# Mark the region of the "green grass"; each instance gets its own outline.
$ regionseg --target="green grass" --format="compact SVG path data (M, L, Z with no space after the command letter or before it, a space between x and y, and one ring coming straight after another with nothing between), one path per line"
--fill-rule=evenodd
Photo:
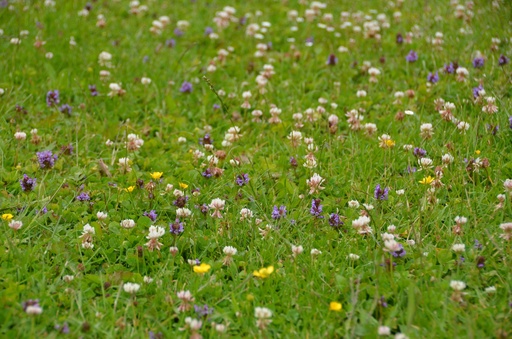
M149 10L134 16L127 1L93 1L88 17L78 16L86 1L58 1L53 9L40 1L11 1L0 12L0 87L5 91L0 97L0 214L10 214L24 225L15 232L6 220L0 220L0 335L4 337L63 337L55 325L68 324L70 337L148 337L150 332L165 337L269 337L297 338L378 337L378 326L388 326L392 335L402 333L411 338L506 337L512 335L511 242L501 238L500 224L512 221L512 206L504 182L512 177L511 64L498 65L501 54L512 58L510 23L512 8L506 1L474 1L471 20L457 19L448 1L407 1L399 8L382 1L330 1L313 22L292 22L286 14L295 9L302 18L311 4L283 1L230 3L223 1L141 1ZM168 230L177 217L174 192L182 184L192 216L184 219L184 232L176 236ZM440 98L455 105L454 117L471 125L467 133L461 133L453 122L442 121L433 101ZM180 313L177 292L188 289L196 300L190 304L212 308L214 313L203 317L191 309ZM383 12L390 28L380 27L381 40L364 37L365 14L375 18ZM375 123L378 131L371 135L350 128L345 113L359 109L366 123ZM245 24L233 22L222 31L214 23L215 14L231 4L236 10L235 18L246 18ZM309 151L304 140L295 148L287 137L294 130L313 140L316 168L303 166ZM407 254L396 258L386 251L382 235L391 226ZM482 112L482 103L474 100L473 89L481 83L499 108L493 115ZM149 251L146 236L151 225L164 227L160 250ZM220 177L204 178L206 155L219 155ZM442 68L453 61L469 70L467 81L459 82ZM217 197L226 201L221 220L200 211ZM433 161L432 167L420 170L417 157L403 145L422 148ZM419 181L428 176L436 177L436 166L442 166L442 185L432 193ZM371 235L359 235L351 223L363 214L370 216ZM248 24L271 22L262 40L245 35ZM59 156L53 168L41 169L36 153L48 150ZM261 94L255 78L271 63L275 72ZM257 326L255 307L266 307L273 312L269 326ZM310 195L306 181L317 173L325 179L321 192ZM149 32L152 22L165 14L171 20L159 36ZM83 247L82 229L88 223L95 229L91 250ZM40 315L28 315L21 303L36 298L43 310ZM242 136L231 145L221 145L229 128L239 126ZM138 151L127 150L127 136L134 133L145 141ZM466 160L488 158L489 167L468 171ZM349 21L363 32L340 28L342 11L351 11ZM25 174L38 181L33 191L23 191L19 182ZM60 90L60 104L49 107L45 99L49 90ZM195 273L189 259L212 265L206 275ZM324 13L333 13L333 33L319 27ZM312 199L318 198L323 206L322 219L310 215ZM112 69L98 65L98 55L104 51L112 54ZM223 265L225 245L238 249L231 265ZM363 62L379 69L378 83L371 83ZM279 124L268 123L272 104L282 110ZM377 200L373 193L377 183L390 191L386 200ZM267 278L253 277L253 271L273 265L275 271ZM126 95L109 97L111 82L121 84ZM329 225L330 213L338 213L344 223L338 230ZM421 138L420 124L433 124L433 138ZM272 219L273 206L287 206L286 218ZM196 332L187 327L185 318L202 319L202 327ZM414 31L412 43L397 44L396 35ZM377 137L389 134L395 146L383 150ZM395 92L413 90L415 96L396 103ZM209 132L215 149L211 151L197 141ZM456 215L468 218L460 234L454 233ZM174 33L178 20L191 22L181 37ZM263 57L255 57L257 43L272 44ZM431 44L437 31L445 35L441 50ZM122 171L117 162L126 156L130 159L131 172ZM133 296L122 288L130 281L141 285ZM460 294L449 286L454 279L468 285ZM337 129L330 134L328 118L333 114L339 118ZM483 68L472 67L479 50L486 61ZM439 82L427 86L427 74L439 71ZM306 119L306 110L321 107L314 122ZM251 91L250 109L242 109L244 91ZM245 173L251 178L245 186L236 185L236 177ZM240 220L242 207L254 212L252 220ZM418 61L409 64L405 58L411 49L418 53ZM409 109L416 114L397 121L395 114ZM119 222L132 218L137 226L125 230ZM30 33L17 45L10 43L25 29ZM179 91L185 80L193 85L191 94ZM262 110L262 122L253 122L252 110ZM343 304L340 312L328 310L332 300ZM465 252L459 255L452 250L453 244L465 244ZM221 49L230 50L224 62L215 59ZM294 258L291 247L302 245L305 251ZM215 40L203 34L209 25L218 36ZM59 111L63 103L73 107L70 116ZM111 177L102 174L98 160L105 162ZM142 213L153 210L159 215L154 222ZM28 139L18 142L13 134L25 131ZM299 128L292 115L301 112L304 117ZM331 53L338 58L335 66L325 64ZM449 153L455 160L443 165L442 155ZM498 50L492 50L492 37L501 39ZM109 70L110 79L100 80L100 70ZM100 13L107 21L101 29L96 24ZM164 172L160 181L150 178L152 172ZM499 193L506 196L501 208L496 208ZM82 191L89 195L90 201L76 200ZM109 214L104 222L97 219L99 210ZM30 130L37 129L40 142L34 142ZM216 332L215 324L226 325L225 333ZM88 86L95 85L100 95L92 96ZM66 154L61 147L72 144L72 154ZM216 63L216 72L206 71L211 62ZM141 77L151 78L151 84L141 85ZM298 160L297 168L290 165L290 156ZM269 224L270 231L264 238L260 233ZM366 90L366 97L357 97L357 90ZM357 208L348 207L351 200L360 202ZM400 22L392 17L399 10L402 14ZM46 42L38 49L34 45L37 39ZM348 48L348 53L337 52L340 45ZM194 150L206 154L194 160ZM173 245L179 249L174 256L169 250ZM312 248L323 253L310 256ZM419 168L410 174L407 166ZM312 47L304 44L312 36Z

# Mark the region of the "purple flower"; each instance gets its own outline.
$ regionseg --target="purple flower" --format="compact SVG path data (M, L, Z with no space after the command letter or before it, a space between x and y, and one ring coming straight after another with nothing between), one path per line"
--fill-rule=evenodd
M87 193L83 192L79 194L76 198L76 200L81 201L88 201L90 200L90 196Z
M416 61L418 60L418 56L416 52L412 50L411 49L406 57L406 61L411 63Z
M172 39L167 39L165 43L166 47L171 48L175 47L176 43L176 41L175 40L171 38Z
M191 83L184 81L180 89L180 92L183 93L191 93L193 88Z
M202 171L201 175L206 178L211 178L213 176L212 171L208 168L203 172Z
M164 337L162 332L159 332L155 334L153 331L149 331L148 335L149 337L149 339L163 339Z
M477 57L473 59L472 63L474 68L480 68L484 67L484 65L485 61L483 57Z
M457 68L455 68L453 63L450 63L446 65L445 63L444 68L445 73L452 74L454 74L456 69Z
M480 256L478 257L477 258L477 268L481 268L485 267L485 257L481 256Z
M210 27L206 27L204 33L205 36L209 36L212 32L213 34L213 29Z
M98 96L98 94L99 94L95 85L90 85L88 86L91 96Z
M220 109L221 106L218 104L214 104L213 107L214 110L216 110Z
M180 37L185 33L182 31L178 28L177 27L174 31L174 35L178 37Z
M415 173L417 170L417 168L415 167L407 166L406 171L407 174Z
M72 111L72 107L68 104L63 104L65 105L62 105L59 109L60 112L69 115L67 116L71 116Z
M69 334L70 330L68 325L69 324L65 323L62 325L55 324L54 329L58 331L63 334Z
M291 166L293 167L297 167L298 166L298 162L297 162L296 158L295 158L292 156L289 161Z
M181 221L177 218L176 218L175 222L169 224L169 232L175 235L179 235L184 232L184 227L183 222L179 222Z
M388 200L389 188L387 187L383 189L381 188L380 184L377 184L374 191L374 198L378 200Z
M481 250L483 247L481 243L477 240L475 238L474 243L474 248L477 250Z
M482 90L484 90L484 87L480 84L479 86L472 89L474 99L476 99L480 96L479 92Z
M398 33L396 36L396 43L400 45L401 44L402 44L404 40L403 37L401 33Z
M46 169L51 168L54 166L55 162L58 158L58 156L53 154L50 150L46 151L38 152L36 153L38 160L41 169Z
M503 66L509 63L509 58L508 58L504 55L500 55L499 60L498 58L498 62L499 66Z
M239 175L238 175L235 180L236 184L240 186L244 186L245 185L249 182L250 179L248 175L249 174L243 173Z
M23 177L23 179L19 180L22 190L26 192L27 191L33 191L36 185L36 180L37 179L28 177L28 175L24 174Z
M200 210L202 214L206 215L208 213L209 207L207 204L203 204L202 206L201 204Z
M421 158L426 156L427 154L426 150L425 150L421 148L415 147L413 151L413 153L417 158Z
M47 93L46 98L46 102L48 107L51 107L58 104L60 102L59 97L59 91L57 90L51 90Z
M211 144L213 143L213 139L212 139L210 134L208 133L206 133L204 137L200 138L199 139L199 144L202 145L206 145Z
M388 306L388 305L384 296L380 296L382 297L378 300L378 302L382 307L387 308Z
M312 202L310 210L310 214L318 218L323 218L323 216L321 214L323 210L323 206L321 204L321 200L319 199L312 199Z
M201 317L206 317L211 314L213 313L214 309L209 307L205 304L204 306L196 305L194 305L194 309L198 316Z
M510 116L509 119L509 128L512 129L512 116Z
M434 74L430 72L427 77L427 81L431 83L437 83L439 80L439 76L437 70Z
M157 218L158 215L157 214L155 210L150 210L150 212L147 212L147 211L143 213L143 217L144 216L148 217L151 221L155 222Z
M70 144L62 146L61 149L61 154L68 155L72 155L74 150L74 148L72 144L70 142Z
M35 212L36 214L43 215L47 213L48 211L46 206L44 206L40 211L36 209Z
M336 54L330 54L327 60L326 64L330 66L335 66L337 64L338 60L338 58L334 55Z
M334 228L338 228L345 224L341 220L339 214L335 213L331 213L328 221L330 226Z
M394 251L390 253L394 256L392 257L402 257L406 255L406 251L404 249L402 244L399 244L399 249L398 251Z
M286 217L287 209L286 211L286 206L282 205L278 208L275 204L271 215L272 218L277 220L278 219Z
M188 196L179 196L173 203L173 205L179 208L183 208L186 204L188 202L189 198Z

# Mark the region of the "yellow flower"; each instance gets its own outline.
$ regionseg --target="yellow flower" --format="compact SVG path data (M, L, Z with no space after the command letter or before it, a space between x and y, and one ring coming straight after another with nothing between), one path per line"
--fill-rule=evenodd
M481 151L479 150L477 150L475 151L476 155L480 155Z
M434 180L434 178L430 176L426 177L425 177L420 181L419 182L419 183L427 185L431 184Z
M274 269L274 267L273 266L269 266L265 268L262 268L258 271L254 271L253 274L253 276L261 278L267 278L273 273Z
M195 273L203 274L207 273L210 269L212 267L208 264L202 263L199 265L192 266Z
M2 219L6 221L11 221L9 220L13 219L13 215L8 213L4 214L1 217Z
M184 189L188 188L188 185L184 183L179 183L179 187L182 189Z
M390 148L394 146L395 146L395 141L391 140L392 139L389 139L385 140L385 143L386 147Z
M334 301L331 301L329 305L329 310L331 311L340 312L342 309L342 304L338 302Z
M152 172L154 173L150 173L150 175L154 180L158 180L162 177L163 173L164 172Z
M135 186L130 186L124 190L128 191L126 192L132 192L135 188Z

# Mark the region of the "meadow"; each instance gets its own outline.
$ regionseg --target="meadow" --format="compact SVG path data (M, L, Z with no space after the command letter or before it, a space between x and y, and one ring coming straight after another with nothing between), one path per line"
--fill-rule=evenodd
M123 1L1 0L0 9L0 335L4 338L351 338L507 338L512 336L512 177L512 5L508 0L346 1L267 0L230 2L222 0Z

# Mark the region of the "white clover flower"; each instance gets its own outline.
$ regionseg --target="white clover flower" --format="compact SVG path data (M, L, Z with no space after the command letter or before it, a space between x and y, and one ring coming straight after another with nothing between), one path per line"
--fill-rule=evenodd
M452 250L457 253L460 253L465 252L465 244L455 244L452 246Z
M105 220L108 216L108 214L104 212L100 211L98 211L96 215L98 220L102 221Z
M302 253L303 253L303 246L301 245L298 246L292 245L291 248L293 255L296 256Z
M190 317L186 317L185 319L185 323L189 326L192 331L198 331L202 326L202 321L197 319L194 319Z
M453 290L457 291L461 291L466 288L466 284L462 281L453 280L450 282L450 286Z
M242 208L240 212L240 220L242 221L244 220L253 218L253 213L250 209L246 208Z
M186 218L191 216L192 214L191 210L187 208L178 208L176 211L176 216L179 218Z
M311 256L317 256L323 253L319 250L315 248L312 248L310 252Z
M230 246L226 246L223 248L223 252L225 255L232 256L237 254L237 249L234 247Z
M147 237L146 238L151 240L152 239L157 239L164 235L165 234L165 230L163 227L151 225L149 228L149 233Z
M391 329L387 326L379 326L378 329L378 335L383 336L387 336L391 335Z
M149 85L152 81L151 79L146 77L142 77L141 80L141 84L145 85Z
M82 235L88 235L86 234L93 235L95 234L95 230L94 227L90 226L89 224L85 224L83 227Z
M17 132L14 134L14 138L19 141L24 141L26 138L27 134L24 132Z
M20 229L23 225L23 222L21 221L15 220L11 220L8 225L10 228L16 231Z
M135 227L136 225L135 221L131 219L125 219L120 222L120 226L126 229L130 229Z
M136 283L126 282L128 283L124 283L123 286L124 291L128 293L133 295L133 294L137 293L140 288L140 285Z
M351 208L359 208L360 205L358 201L356 200L352 200L348 202L348 206Z
M356 254L350 253L348 256L349 259L355 261L361 258L360 257L360 256Z

